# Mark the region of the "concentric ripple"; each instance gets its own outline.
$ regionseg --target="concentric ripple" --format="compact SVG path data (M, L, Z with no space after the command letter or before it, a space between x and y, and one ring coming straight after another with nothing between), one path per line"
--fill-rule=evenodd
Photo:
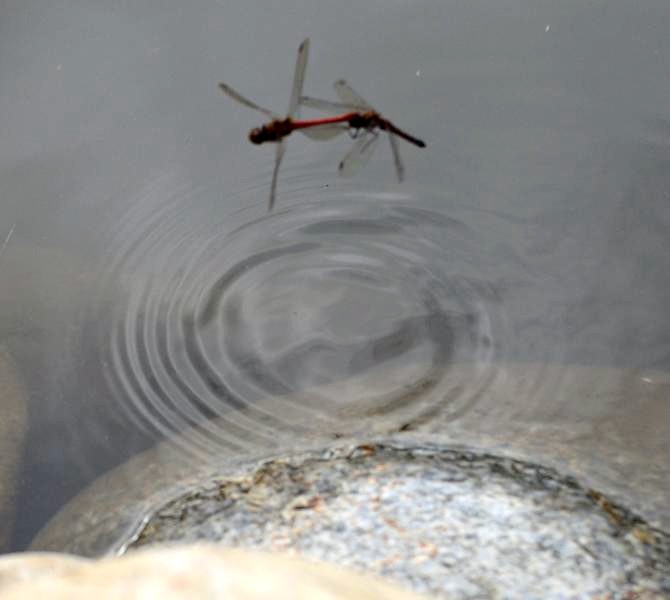
M437 413L457 416L469 408L496 375L492 363L503 318L492 284L468 276L482 251L482 241L467 224L438 212L416 208L404 197L362 197L358 192L321 191L318 202L305 202L233 227L224 222L214 223L186 207L198 193L175 189L150 218L130 214L119 236L127 246L112 269L115 281L124 281L128 295L115 311L108 373L131 420L165 436L190 429L192 450L234 449L277 444L280 437L314 433L340 434L409 428Z

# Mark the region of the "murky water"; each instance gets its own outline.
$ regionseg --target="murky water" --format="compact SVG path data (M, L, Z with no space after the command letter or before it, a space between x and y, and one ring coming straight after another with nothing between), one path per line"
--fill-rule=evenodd
M0 10L0 380L1 451L0 510L8 526L0 538L3 549L24 548L43 524L75 494L107 470L175 432L192 431L182 450L196 462L212 455L278 447L311 434L414 427L434 420L505 443L587 462L584 472L627 483L631 501L667 527L670 487L662 473L670 455L664 423L668 423L670 252L670 5L663 1L543 2L485 0L463 4L277 3L129 3L5 4ZM330 83L343 75L380 110L429 144L424 151L402 144L408 181L396 185L389 149L383 147L355 180L339 180L335 170L348 142L317 143L293 135L279 182L277 211L265 213L273 152L247 144L246 131L259 123L256 115L224 97L215 85L222 79L280 113L287 104L295 50L306 35L313 39L305 92L331 97Z

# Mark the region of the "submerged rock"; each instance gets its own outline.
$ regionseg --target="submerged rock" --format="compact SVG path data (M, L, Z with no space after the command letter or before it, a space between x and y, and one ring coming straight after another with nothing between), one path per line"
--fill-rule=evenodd
M28 406L27 393L23 385L15 364L8 351L0 344L0 524L0 548L6 548L10 541L14 524L16 509L16 498L18 493L17 478L20 468L20 458L28 425Z
M379 389L373 379L359 378L318 388L322 398L339 398L337 420L347 428L290 437L276 433L277 448L242 454L227 452L193 456L188 433L160 444L99 479L63 509L34 540L32 549L66 551L92 557L165 541L211 541L254 549L289 551L382 575L439 597L590 598L602 594L638 594L639 599L670 595L670 564L667 528L667 440L660 435L667 407L668 378L615 369L510 365L500 367L494 383L464 411L455 414L446 400L443 411L419 412L418 419L397 421L397 414L375 414L368 405L355 403L366 391ZM472 370L451 367L450 383L456 388L468 379ZM226 423L210 422L211 431L224 435ZM408 403L417 393L426 407L424 390L408 389ZM291 397L297 407L310 399ZM640 416L634 409L643 402L646 409ZM277 408L286 406L286 398L277 398ZM535 386L542 380L542 395Z
M332 399L345 414L338 420L347 439L363 442L373 435L419 436L441 444L458 444L486 452L553 467L559 472L573 475L589 487L600 490L638 513L657 528L670 530L670 480L667 475L670 446L665 430L670 406L666 400L670 385L668 378L630 370L521 364L498 366L496 379L465 413L454 414L446 397L442 410L424 421L398 421L395 414L365 414L370 406L355 399L372 397L381 389L398 387L386 371L318 387L311 393L290 397L296 406L312 402L314 397ZM92 557L120 550L143 519L165 501L198 485L209 477L244 472L254 461L289 454L296 450L327 447L333 443L333 433L315 431L292 436L277 430L274 447L236 453L214 443L212 453L195 453L188 433L155 446L102 476L67 504L34 539L31 550L68 552ZM455 390L467 385L473 369L451 366L448 380ZM209 421L201 431L225 437L227 422ZM407 389L408 399L421 394L421 403L427 402L423 390ZM279 397L271 410L283 409L289 403Z

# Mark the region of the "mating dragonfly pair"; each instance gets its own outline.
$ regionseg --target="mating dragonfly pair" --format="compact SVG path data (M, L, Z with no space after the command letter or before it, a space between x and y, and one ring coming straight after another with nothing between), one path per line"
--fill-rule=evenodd
M224 83L219 84L222 91L237 101L272 118L269 123L254 129L249 134L250 141L256 144L276 142L276 150L268 210L272 210L275 201L278 171L285 153L286 137L295 131L299 131L313 139L320 140L327 140L349 130L355 139L354 144L339 164L339 172L344 175L351 174L366 162L370 157L378 139L378 130L385 131L388 135L398 181L403 181L404 169L398 149L397 136L419 147L425 147L425 142L401 130L384 117L355 92L345 80L337 80L334 85L335 91L340 100L336 102L303 96L302 92L309 51L309 40L305 39L299 47L287 117L283 118L251 101ZM335 113L335 116L318 119L302 120L293 118L301 105L330 113Z

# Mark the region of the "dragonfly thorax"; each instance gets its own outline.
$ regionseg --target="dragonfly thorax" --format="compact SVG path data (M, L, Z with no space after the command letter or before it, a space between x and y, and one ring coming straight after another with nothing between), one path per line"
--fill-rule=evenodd
M385 129L384 125L385 121L379 114L373 111L355 113L348 121L349 126L354 129L373 129L378 128Z

